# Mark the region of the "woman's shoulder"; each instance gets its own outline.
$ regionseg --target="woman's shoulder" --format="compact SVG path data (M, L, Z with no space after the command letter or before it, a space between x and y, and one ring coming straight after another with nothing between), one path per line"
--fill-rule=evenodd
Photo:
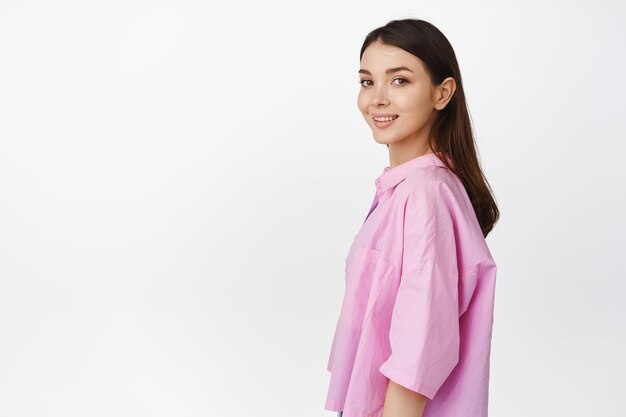
M398 184L394 193L396 198L400 199L405 202L410 199L427 199L431 200L435 203L443 198L447 199L452 198L456 199L462 198L465 190L459 178L451 171L446 167L435 165L428 165L416 169L407 176L405 180Z

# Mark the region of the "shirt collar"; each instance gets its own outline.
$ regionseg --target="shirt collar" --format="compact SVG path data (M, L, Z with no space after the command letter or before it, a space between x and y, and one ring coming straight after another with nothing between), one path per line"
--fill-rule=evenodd
M445 165L434 152L429 152L400 164L393 167L388 166L384 167L383 172L375 181L375 186L379 191L383 191L396 185L406 178L412 172L419 167L430 166L440 166L445 167ZM449 155L445 152L439 152L440 155L447 157L448 161L450 161Z

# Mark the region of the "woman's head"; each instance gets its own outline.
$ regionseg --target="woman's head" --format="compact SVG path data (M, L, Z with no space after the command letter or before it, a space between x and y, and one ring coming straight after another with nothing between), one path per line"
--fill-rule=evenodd
M396 46L386 44L379 38L368 45L364 50L361 57L360 82L360 91L358 97L358 106L371 129L376 141L388 145L392 144L394 148L410 154L421 153L429 148L429 136L433 125L439 114L448 104L456 89L454 78L448 77L438 85L433 82L427 68L421 59L409 52ZM381 116L394 117L392 122L379 121Z
M460 71L453 48L443 33L430 23L415 18L392 21L372 31L366 36L360 52L360 89L357 102L359 109L370 127L377 142L387 145L392 153L402 156L417 156L429 151L446 152L452 161L450 165L445 157L442 161L462 180L472 202L484 235L488 234L499 217L499 212L487 181L480 167L469 114L466 103ZM390 123L377 122L374 118L377 113L399 116Z

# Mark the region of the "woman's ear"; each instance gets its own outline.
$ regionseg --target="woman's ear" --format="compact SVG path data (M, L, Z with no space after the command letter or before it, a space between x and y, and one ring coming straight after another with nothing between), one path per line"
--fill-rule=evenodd
M441 83L436 87L437 93L435 107L435 109L439 110L443 110L452 98L456 89L456 83L453 77L448 77Z

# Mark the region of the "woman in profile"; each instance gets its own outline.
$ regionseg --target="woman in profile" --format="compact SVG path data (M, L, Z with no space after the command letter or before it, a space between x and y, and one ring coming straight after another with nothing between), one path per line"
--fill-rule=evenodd
M361 49L360 58L358 107L372 131L374 139L388 148L389 164L374 181L376 190L373 203L346 256L345 291L327 366L331 376L325 408L343 417L487 417L488 410L489 368L495 290L496 266L485 239L499 218L499 212L489 185L480 167L458 64L451 44L435 26L422 19L393 20L368 34Z

